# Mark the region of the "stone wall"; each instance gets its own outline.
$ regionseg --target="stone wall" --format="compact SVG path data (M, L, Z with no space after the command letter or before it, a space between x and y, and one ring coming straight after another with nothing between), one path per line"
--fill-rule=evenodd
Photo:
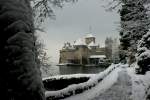
M89 63L89 59L88 59L90 55L105 55L105 48L99 48L91 50L86 46L83 45L75 47L75 49L68 50L70 49L66 50L68 49L62 50L60 50L60 58L59 63L70 63L81 64L82 65L83 64L84 65Z
M69 63L69 61L73 62L76 61L78 62L78 56L77 58L76 50L60 50L60 58L59 63ZM74 61L70 61L72 60L74 60Z
M77 53L79 60L80 58L80 64L87 64L88 63L88 59L89 51L87 47L88 46L79 46L76 52L76 55Z
M88 63L87 59L88 61L88 53L89 51L87 47L85 46L77 46L79 47L75 47L77 48L73 50L60 50L60 59L59 63L70 63L83 64L87 64Z

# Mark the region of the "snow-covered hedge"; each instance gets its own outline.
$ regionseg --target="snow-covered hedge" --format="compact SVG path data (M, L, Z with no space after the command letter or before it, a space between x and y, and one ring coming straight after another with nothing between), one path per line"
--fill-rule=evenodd
M48 91L53 91L60 90L67 87L68 86L72 84L77 84L85 82L89 80L92 76L93 75L90 75L86 74L88 75L84 74L75 74L71 75L64 75L66 76L62 75L64 76L59 76L58 78L58 76L50 78L44 79L43 82L44 86L47 92Z
M120 64L113 64L104 71L99 73L100 74L92 75L88 81L83 83L75 84L73 84L63 89L56 91L46 91L45 93L47 100L56 100L71 96L72 95L78 94L84 92L84 91L89 89L93 87L99 83L101 81L111 72L116 68L120 66ZM71 77L83 77L83 75L80 76L80 75L75 76L77 75ZM62 78L63 78L61 75L60 77L56 77L57 79ZM68 77L68 78L71 76L65 76L64 78ZM47 79L42 79L45 80Z

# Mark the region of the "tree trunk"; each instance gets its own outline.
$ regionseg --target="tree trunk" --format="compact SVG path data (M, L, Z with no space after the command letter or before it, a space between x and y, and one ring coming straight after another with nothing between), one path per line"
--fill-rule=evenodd
M37 64L37 60L35 42L33 18L32 10L30 6L29 0L0 0L0 35L1 33L0 40L0 70L0 93L1 99L4 98L4 100L45 100L43 84L42 82L41 75L39 68Z

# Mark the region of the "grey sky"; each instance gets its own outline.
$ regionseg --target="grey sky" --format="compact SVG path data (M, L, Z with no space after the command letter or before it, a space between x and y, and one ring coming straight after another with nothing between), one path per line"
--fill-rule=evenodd
M73 41L79 38L84 36L85 34L89 32L89 28L91 25L92 29L92 33L96 38L96 42L100 44L100 46L104 46L104 42L106 37L118 37L118 30L117 32L118 25L114 23L119 22L119 14L118 14L115 12L106 12L104 8L101 6L106 4L105 1L101 0L79 0L77 3L73 4L66 4L64 8L62 9L55 9L56 19L57 20L48 20L45 24L45 28L46 34L42 34L42 36L41 37L45 40L43 40L46 45L46 47L48 50L49 57L50 55L53 62L58 62L59 55L59 51L65 42L68 42L66 41L73 43Z

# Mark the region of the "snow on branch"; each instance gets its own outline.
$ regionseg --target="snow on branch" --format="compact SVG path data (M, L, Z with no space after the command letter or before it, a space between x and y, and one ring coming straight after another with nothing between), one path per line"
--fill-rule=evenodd
M41 25L41 22L42 24L45 20L45 18L48 18L55 19L54 8L58 7L56 8L62 8L65 4L66 3L72 2L71 3L77 2L77 0L31 0L31 4L33 8L35 19L35 23L37 26L37 27Z

